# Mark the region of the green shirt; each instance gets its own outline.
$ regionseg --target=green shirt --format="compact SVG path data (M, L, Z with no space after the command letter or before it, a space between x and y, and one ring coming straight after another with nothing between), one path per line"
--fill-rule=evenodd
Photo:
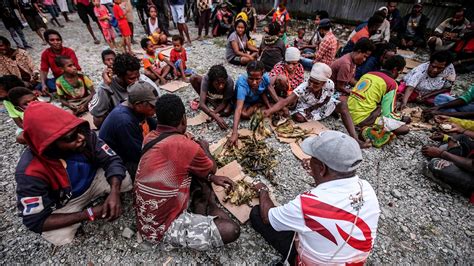
M11 118L21 118L23 121L24 112L22 112L16 109L14 105L9 101L4 99L3 104L8 113Z
M459 97L459 98L463 100L467 103L473 102L474 98L474 85L472 85L464 94Z

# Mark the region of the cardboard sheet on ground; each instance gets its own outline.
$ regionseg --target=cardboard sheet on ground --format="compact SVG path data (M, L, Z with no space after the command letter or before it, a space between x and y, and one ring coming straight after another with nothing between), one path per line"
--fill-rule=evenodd
M231 133L229 133L228 136L225 137L221 139L217 142L213 144L210 145L209 149L212 155L217 156L221 154L224 150L227 140ZM240 129L238 130L239 136L251 136L253 132L247 129ZM238 146L240 145L240 141L239 140Z
M212 187L219 201L231 214L237 218L241 224L245 223L249 220L249 216L251 211L251 207L259 204L258 198L253 199L250 204L251 206L245 204L237 206L228 202L224 202L223 200L226 195L225 188L212 184ZM253 179L242 172L242 168L238 162L234 160L232 162L217 170L216 175L220 175L228 177L235 182L243 179L248 182L252 183ZM272 194L272 189L270 189L270 197L276 206L277 204Z
M406 59L406 68L411 69L412 69L416 67L422 63L423 62L417 61L419 60L410 59Z
M403 73L407 73L412 69L416 67L422 63L422 62L412 59L408 58L404 59L406 60L406 65L403 71Z
M195 116L187 119L187 125L190 126L194 126L202 124L206 122L209 117L207 114L201 111L200 113Z
M170 57L170 53L173 47L171 46L167 47L157 49L164 55L168 57Z
M402 56L406 58L412 58L416 55L415 54L414 52L409 50L397 49L397 53Z
M175 92L184 87L188 86L190 84L179 80L174 80L162 85L160 85L160 88L170 92Z
M291 150L296 157L300 160L309 159L312 157L304 153L300 146L300 143L294 142L289 144L291 145L290 146Z

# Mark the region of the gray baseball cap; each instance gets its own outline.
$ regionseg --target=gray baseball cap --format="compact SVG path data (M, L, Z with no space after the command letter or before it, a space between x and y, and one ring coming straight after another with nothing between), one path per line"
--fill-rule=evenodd
M341 132L330 130L322 132L318 135L306 138L301 144L303 152L317 159L333 170L340 172L350 172L356 170L359 166L363 159L359 144L351 137Z
M138 80L130 85L129 86L127 90L128 92L128 99L127 101L132 104L134 104L140 102L147 102L154 106L155 106L157 100L159 96L157 91L156 90L152 85L147 82L142 80Z

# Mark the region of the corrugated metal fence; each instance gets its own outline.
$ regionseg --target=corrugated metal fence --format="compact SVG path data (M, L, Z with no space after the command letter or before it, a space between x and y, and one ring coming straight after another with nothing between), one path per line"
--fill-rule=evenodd
M360 21L365 21L379 8L386 5L387 1L371 0L288 0L287 7L291 14L296 13L312 16L317 10L327 10L331 18L342 20L355 22ZM445 7L429 5L426 4L422 12L430 18L428 25L429 28L434 28L440 24L445 19L451 16L454 11L454 7ZM254 5L259 11L268 12L274 6L274 0L254 0ZM410 12L412 5L411 3L399 3L398 8L403 16Z

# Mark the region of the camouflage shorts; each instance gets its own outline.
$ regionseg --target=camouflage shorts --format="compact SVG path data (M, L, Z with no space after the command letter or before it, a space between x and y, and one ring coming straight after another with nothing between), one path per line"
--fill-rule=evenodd
M185 211L173 221L164 236L163 241L177 247L187 247L202 251L217 247L223 246L224 244L217 227L214 222L215 216L206 216L190 213Z

